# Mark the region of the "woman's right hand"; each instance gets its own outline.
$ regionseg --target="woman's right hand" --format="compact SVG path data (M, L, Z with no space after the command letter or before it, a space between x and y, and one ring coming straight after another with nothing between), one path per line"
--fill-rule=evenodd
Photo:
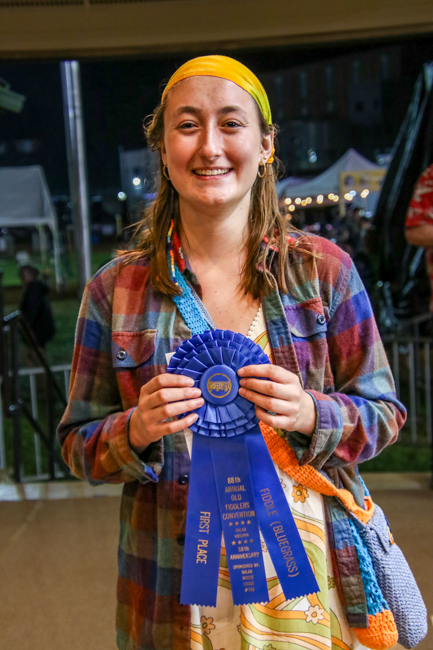
M138 405L131 415L129 422L129 440L132 447L137 454L141 453L152 443L166 435L175 433L191 426L198 417L194 412L183 418L167 422L166 420L199 408L204 404L200 389L194 387L194 379L181 375L166 373L162 373L141 387Z

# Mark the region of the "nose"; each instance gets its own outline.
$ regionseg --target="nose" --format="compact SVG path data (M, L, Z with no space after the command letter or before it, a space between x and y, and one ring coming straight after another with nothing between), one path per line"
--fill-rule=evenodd
M199 152L204 160L214 160L221 155L221 135L217 126L212 124L206 124L203 129Z

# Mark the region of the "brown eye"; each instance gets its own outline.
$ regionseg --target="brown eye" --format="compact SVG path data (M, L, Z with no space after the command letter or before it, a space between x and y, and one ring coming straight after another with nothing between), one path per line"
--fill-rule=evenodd
M183 130L187 130L195 127L196 126L194 123L190 122L185 122L180 125L179 126L178 128Z

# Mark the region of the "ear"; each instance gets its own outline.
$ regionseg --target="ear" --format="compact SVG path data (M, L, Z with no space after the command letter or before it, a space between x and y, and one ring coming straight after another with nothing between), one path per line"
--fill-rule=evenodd
M268 135L263 135L262 137L260 153L260 158L259 163L266 162L271 156L273 151L274 133L272 132Z

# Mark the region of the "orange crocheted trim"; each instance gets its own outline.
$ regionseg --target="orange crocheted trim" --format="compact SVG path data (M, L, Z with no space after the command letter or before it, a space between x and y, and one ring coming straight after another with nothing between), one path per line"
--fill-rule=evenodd
M332 482L327 479L315 469L308 465L300 466L294 451L290 447L275 431L276 430L260 421L260 427L270 453L273 460L282 470L305 487L312 489L324 495L337 497L346 508L356 516L359 520L365 524L370 520L374 512L374 504L370 497L365 497L365 510L357 505L352 494L348 490L336 488Z
M361 644L372 650L388 650L396 645L398 640L398 634L392 612L388 610L384 611L375 615L369 615L369 627L365 629L354 628L357 637Z

